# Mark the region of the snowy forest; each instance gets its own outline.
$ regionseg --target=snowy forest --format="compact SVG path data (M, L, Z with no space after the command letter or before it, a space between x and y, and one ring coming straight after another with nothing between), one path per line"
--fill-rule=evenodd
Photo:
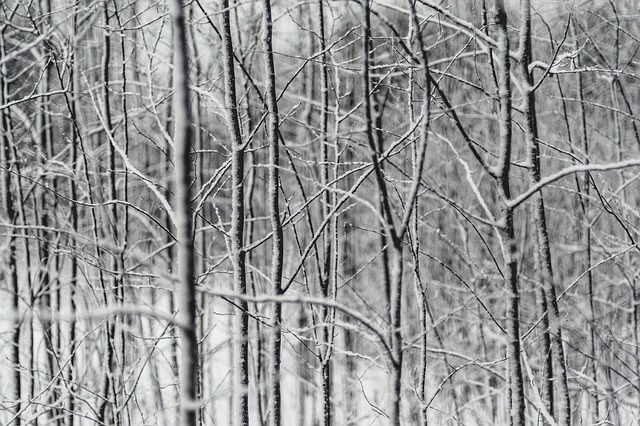
M640 4L631 0L1 0L0 19L0 425L150 425L169 426L528 425L640 425Z

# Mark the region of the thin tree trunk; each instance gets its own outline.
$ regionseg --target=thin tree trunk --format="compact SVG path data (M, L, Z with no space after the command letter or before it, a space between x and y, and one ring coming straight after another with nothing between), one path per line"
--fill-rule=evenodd
M128 247L129 227L129 209L128 204L129 200L128 187L129 181L128 176L128 172L124 172L122 180L122 195L124 203L122 210L122 220L118 220L116 204L114 204L115 219L114 226L119 231L116 235L116 243L118 247L118 252L115 261L117 266L115 270L117 274L116 280L117 284L116 291L116 297L120 304L125 304L125 272L126 270L125 259ZM128 86L124 26L120 17L120 13L117 7L113 10L120 30L120 44L122 83L122 95L121 102L123 114L123 125L122 134L124 141L124 153L128 158L130 145L129 124L129 117L127 97L127 92ZM125 369L127 365L127 344L126 335L124 327L120 327L120 365L121 385L124 399L127 399L127 394L125 378ZM130 424L130 414L129 405L127 405L126 410ZM131 323L129 319L125 318L130 327ZM115 163L115 151L114 153L114 165ZM115 180L115 169L113 171Z
M121 221L117 201L118 196L117 185L116 154L114 143L108 143L109 151L109 169L108 173L109 191L109 199L112 203L109 215L111 223L110 229L111 237L116 248L111 261L112 275L112 289L116 304L123 304L123 271L121 262L124 251L120 241L120 225ZM119 395L118 388L124 393L124 370L126 361L124 357L124 333L121 325L123 320L122 316L115 316L111 324L112 352L112 363L110 367L112 377L111 384L114 401L114 416L117 424L123 424L122 413L119 406L119 400L126 400L126 394ZM105 111L105 121L108 127L108 133L107 138L113 138L115 133L113 127L111 114L110 77L109 69L111 60L111 46L109 33L105 32L105 59L103 71L103 99ZM105 4L105 19L107 19L109 12Z
M268 191L269 212L272 234L272 252L271 277L272 295L277 296L282 294L283 250L283 232L280 216L278 190L279 180L279 151L278 134L279 122L276 89L274 57L273 59L271 0L263 0L263 36L262 41L265 54L265 65L267 116L267 128L269 151ZM271 391L270 410L270 426L277 426L281 425L281 392L280 375L281 353L281 336L282 307L280 303L274 301L271 305L271 316L270 320L271 332L270 352L271 356L270 365L270 385Z
M47 206L46 191L39 191L38 195L33 198L34 210L34 216L38 229L37 233L38 261L39 266L36 281L38 283L42 306L54 315L57 310L53 303L59 302L59 297L52 297L56 294L59 296L59 286L54 284L51 273L51 264L59 264L58 254L51 254L49 247L50 241L60 239L59 234L54 237L48 235L49 221L51 217L55 222L55 216L50 213L58 210L57 197L53 197L53 205ZM54 328L51 319L43 319L42 323L48 371L52 380L51 391L48 402L51 407L49 411L49 422L61 424L62 418L56 405L59 398L58 386L60 385L57 362L60 356L59 321L54 321L58 332L54 334ZM46 62L43 70L39 88L42 97L40 101L37 127L39 131L41 152L45 154L42 158L44 164L49 159L53 158L53 128L50 118L49 103L51 98L45 94L50 90L51 82L51 59L45 50L42 57ZM45 16L51 12L51 1L40 1L40 9ZM57 193L56 177L47 177L48 183L54 194ZM45 20L42 29L46 31L46 25L50 24L50 20ZM52 272L55 278L59 272L57 268Z
M549 242L542 192L538 192L533 198L534 204L534 219L537 230L537 247L540 263L544 291L547 304L547 315L548 319L554 382L557 387L557 421L559 426L569 426L571 421L570 403L562 337L561 322L556 297ZM522 0L521 5L522 23L520 45L520 71L526 84L523 89L524 93L522 107L525 116L524 131L528 157L530 177L534 184L539 182L541 175L537 125L532 75L529 71L529 65L532 61L531 52L531 7L530 0ZM549 405L553 407L552 398Z
M296 345L296 350L298 358L297 367L297 373L298 377L297 386L297 395L298 399L297 404L297 426L303 426L307 425L307 420L308 416L306 404L308 394L307 389L309 378L308 370L309 362L307 355L307 346L301 338ZM307 315L305 311L306 305L300 303L297 315L298 319L297 325L299 330L306 330L308 327L308 322Z
M265 358L264 343L261 330L263 326L262 321L254 321L255 326L256 346L254 354L255 364L255 370L254 383L256 391L255 399L257 407L259 421L259 425L267 425L267 415L266 413L268 397L264 384L266 373L264 358ZM256 151L250 151L248 155L250 164L247 178L245 206L249 218L255 217L253 205L254 193L256 186ZM251 99L248 87L248 83L245 79L244 87L247 94L245 98L247 113L247 124L248 128L252 128ZM254 240L254 222L250 221L246 224L245 237L246 244ZM248 286L251 290L251 294L257 295L255 274L251 273L247 276L248 282ZM245 263L254 264L253 251L246 253ZM254 309L256 318L263 315L260 311L260 304L255 304Z
M53 263L49 247L52 238L48 235L49 221L49 212L56 211L58 207L56 203L48 206L45 191L41 191L33 200L35 221L38 229L37 233L38 261L39 267L35 282L39 289L38 293L41 298L41 305L53 315L55 311L53 304L55 300L52 296L54 284L50 272L50 264ZM62 420L55 405L58 398L58 380L56 361L59 357L51 320L43 318L42 323L47 363L47 367L52 378L52 391L48 402L52 407L49 414L50 421L59 424ZM48 106L49 98L45 95L42 99L39 116L40 142L41 151L48 154L44 159L52 157L50 150L51 146L51 126L48 119ZM48 67L43 73L41 84L41 93L46 93L49 88L49 72ZM51 177L50 182L51 187L55 192L55 179Z
M388 395L388 414L391 426L400 426L401 379L402 365L402 350L401 345L402 339L399 325L401 318L400 313L400 303L402 272L402 243L397 239L393 225L390 211L388 194L378 160L378 148L374 140L373 129L372 106L370 91L370 63L369 56L371 32L371 25L370 21L371 9L370 0L365 0L363 4L364 8L364 21L362 47L363 51L363 99L367 139L369 144L372 164L374 168L382 206L384 232L391 241L392 260L389 273L388 318L390 323L389 338L392 353L390 361L391 374L389 378Z
M197 338L200 343L199 349L198 394L202 396L206 395L208 381L205 355L208 351L206 333L207 322L208 318L206 306L206 293L199 293L197 302L198 322ZM205 184L208 165L205 161L205 150L202 126L202 108L200 95L194 98L194 145L197 152L196 174L197 188L203 188ZM199 241L195 239L194 243L199 246L200 270L195 274L206 274L208 265L206 232L208 213L205 202L196 214L197 221L195 225L195 229L202 229ZM193 54L195 80L196 84L201 81L202 71L201 67L197 36L195 25L188 25L189 32L190 48ZM206 404L202 403L199 413L199 425L203 426L205 419L205 412ZM192 3L189 8L189 20L194 22L195 7Z
M326 46L323 0L318 0L318 21L321 56L320 54L321 84L321 108L320 129L321 145L322 183L324 188L323 217L325 218L330 214L331 196L327 186L329 182L328 135L328 119L329 97L327 57L325 52ZM328 426L332 424L331 391L331 339L332 329L330 325L332 312L325 306L321 306L320 321L322 322L320 359L322 374L323 418L323 425ZM331 233L325 233L323 251L323 281L321 285L322 296L328 299L330 291L333 246ZM332 231L334 226L329 226ZM332 224L336 219L332 218Z
M547 411L553 415L554 411L554 396L553 363L551 337L549 331L548 305L545 293L545 289L541 286L536 286L536 294L537 315L542 318L541 325L543 332L541 338L541 344L543 351L543 369L541 389L541 398ZM536 267L540 268L539 256L536 256ZM538 274L541 285L544 279L541 274ZM547 420L543 417L544 425L548 424Z
M174 377L178 377L179 364L180 364L179 358L178 337L179 332L177 324L170 324L169 334L171 338L170 365ZM177 249L176 244L174 244L176 236L167 232L165 242L168 246L167 251L167 270L175 273L177 265ZM175 174L174 155L175 140L173 146L165 139L164 160L165 171L169 177ZM174 133L175 127L174 107L173 102L168 102L166 107L164 124L166 134L170 135ZM168 178L164 190L164 195L169 203L175 206L175 183L173 179ZM176 312L177 308L177 295L175 291L171 290L168 294L169 308L171 312ZM171 35L173 53L170 59L171 66L175 68L175 25L169 28ZM164 215L165 228L169 230L173 228L173 222L169 211L166 211ZM169 78L168 87L174 87L175 78L174 73L170 73Z
M587 295L590 319L589 324L588 353L596 359L595 348L595 327L593 291L593 282L591 252L591 242L590 203L590 174L586 172L583 181L578 175L574 176L577 191L579 195L580 208L578 212L577 221L581 229L581 239L585 249L585 265L587 288ZM578 135L582 140L584 157L583 164L589 164L590 152L585 109L582 73L577 73L576 90L579 130ZM595 387L588 395L589 415L593 424L597 423L598 415L597 382L597 375L596 362L591 361L588 368ZM567 107L567 103L562 86L560 78L558 78L557 83L559 94L562 99L563 114L571 153L574 154L574 147L577 143L571 130L570 119ZM574 42L577 46L577 40L575 34L575 25L570 22L570 29ZM576 55L575 62L578 69L580 68L580 55ZM574 155L573 163L577 164L578 157Z
M402 377L402 368L403 356L401 326L401 308L403 264L403 258L402 241L395 239L393 247L391 274L391 304L390 308L391 324L391 337L393 361L393 368L389 390L391 393L391 400L389 414L392 426L400 426L401 422Z
M76 178L69 181L69 191L71 200L70 209L71 216L70 221L73 234L71 241L72 250L71 255L69 290L69 305L71 312L71 316L75 317L76 311L76 292L78 281L78 258L76 248L76 240L79 228L79 222L78 207L76 202L78 195ZM69 326L69 368L67 378L69 385L69 426L73 426L75 421L76 367L77 362L76 349L76 321L70 321ZM80 142L78 138L77 107L77 97L73 96L68 106L71 117L71 155L72 169L75 175L79 174L79 162L78 149ZM80 88L76 59L77 37L75 33L77 26L77 3L74 8L73 21L74 35L69 78L71 94Z
M418 383L417 396L420 404L419 412L420 424L423 426L428 426L428 408L426 404L427 395L428 361L427 353L428 347L428 322L427 289L422 280L420 269L420 253L419 220L420 204L416 198L413 214L410 235L412 239L411 249L413 261L414 287L418 302L418 306L421 338L420 341L420 362L418 370ZM414 105L415 72L412 67L409 71L408 96L408 106L410 117L409 123L412 127L416 121ZM412 46L416 31L420 29L415 24L414 15L412 14L409 25L409 31L407 39L407 45ZM413 135L414 140L412 147L413 172L416 172L419 150L416 131Z
M228 130L232 140L232 162L231 166L232 186L232 211L230 237L231 241L231 258L233 266L233 279L235 292L243 295L247 293L245 264L245 252L243 248L244 238L244 154L240 124L238 120L236 86L229 6L229 0L222 1L223 26L224 79L225 87L225 102ZM244 300L237 300L236 307L234 339L235 403L235 424L241 426L249 426L249 375L248 352L248 303Z
M15 317L12 332L10 358L12 369L12 377L13 383L11 409L15 416L15 426L21 426L20 414L22 407L20 400L21 396L22 384L20 360L20 343L21 331L19 286L16 259L16 244L15 231L10 231L7 260L8 264L8 274L9 290L11 294L11 308ZM0 159L2 164L8 167L12 164L10 141L8 136L9 126L8 109L3 109L0 113ZM11 171L4 168L2 183L4 197L3 206L11 224L15 224L16 216L13 201ZM6 66L2 65L0 76L0 105L4 105L7 101L8 83L2 76L7 76ZM0 59L5 57L4 32L9 27L3 26L0 36Z
M619 99L617 93L616 86L622 87L618 76L613 72L609 82L612 105L614 109L612 112L612 117L618 161L623 161L623 139L620 119L618 111L621 111ZM616 70L620 69L620 24L619 17L613 0L607 0L612 9L615 27L615 38L612 43L614 54L613 63L610 68ZM613 424L620 424L620 417L618 400L615 394L614 385L610 377L610 367L605 370L607 378L607 386L609 393L608 398L610 403L609 410ZM622 168L619 172L620 184L620 188L619 199L622 201L623 205L627 205L625 178L625 172ZM630 265L629 253L626 253L627 261Z
M177 317L180 331L181 348L180 371L180 400L181 424L185 426L196 426L199 407L197 391L198 373L198 345L196 331L195 269L191 186L193 173L190 156L192 135L191 110L188 77L188 49L183 0L171 0L171 9L174 37L174 70L173 74L174 92L174 126L175 130L174 143L175 184L176 204L176 226L178 245L178 258L179 286L178 292L179 308Z
M586 248L585 258L587 263L585 267L587 271L587 285L590 321L589 344L589 353L594 357L590 364L590 375L595 385L590 398L590 404L591 420L594 424L598 422L599 417L597 384L598 380L597 375L596 332L594 296L593 287L593 277L591 269L591 226L589 217L590 205L590 174L585 172L583 194L581 197L585 226L583 233L583 237ZM582 73L577 73L577 92L580 126L580 134L583 142L584 160L585 165L589 164L590 160L590 148L588 132L587 117L584 100L584 89ZM576 66L580 68L580 55L576 55ZM573 36L576 40L575 29L575 25L572 24Z
M509 425L514 426L525 426L525 410L523 376L522 375L519 314L519 296L517 278L517 258L513 217L513 210L505 205L502 209L503 225L501 232L504 246L504 266L505 288L507 296L507 349L508 381L507 394L509 414ZM500 147L497 173L502 197L506 202L511 198L509 173L510 169L512 142L511 117L511 103L509 41L507 31L507 15L504 6L504 0L496 0L497 51L498 79L498 90L500 105L499 111Z
M24 264L23 265L25 272L24 281L24 285L28 291L28 308L31 313L35 309L36 297L36 292L31 274L32 268L32 261L29 240L28 229L31 227L26 216L25 203L27 199L23 190L23 185L22 160L19 155L17 147L12 138L8 138L8 144L10 152L9 161L16 176L15 189L15 199L14 212L20 219L22 230ZM28 397L30 402L35 397L36 393L36 372L38 369L35 343L34 338L34 318L30 317L27 321L27 329L30 371L27 392ZM12 123L9 115L5 124L6 134L12 135ZM37 417L35 417L33 424L37 426Z
M102 393L103 399L99 412L101 421L107 421L106 414L110 390L113 395L111 411L114 416L113 422L120 423L120 411L116 409L118 398L116 391L116 384L115 323L116 319L107 321L106 345L107 357ZM105 0L102 9L105 28L103 32L103 54L101 66L101 72L103 103L103 113L107 141L113 137L110 97L109 72L111 53L109 26L110 17L107 0ZM107 142L109 150L108 188L109 200L116 200L115 152L113 143ZM112 235L117 245L117 206L114 202L108 210L108 218L112 225L106 228ZM112 290L117 292L118 285L115 274L112 278ZM111 268L117 268L117 259L112 259ZM105 288L104 300L106 305L108 299Z
M634 332L633 335L633 339L635 346L634 354L635 358L635 363L636 379L635 383L638 389L640 389L640 289L637 280L633 279L633 296L632 323ZM637 399L636 418L640 418L640 392L637 392Z

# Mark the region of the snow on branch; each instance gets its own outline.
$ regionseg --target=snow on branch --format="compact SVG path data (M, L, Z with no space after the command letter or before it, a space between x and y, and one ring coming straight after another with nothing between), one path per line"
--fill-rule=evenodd
M514 209L529 199L533 195L550 184L562 178L575 173L616 170L640 166L640 159L630 160L608 164L600 164L580 165L569 167L560 171L541 180L527 191L515 198L506 202L507 207Z

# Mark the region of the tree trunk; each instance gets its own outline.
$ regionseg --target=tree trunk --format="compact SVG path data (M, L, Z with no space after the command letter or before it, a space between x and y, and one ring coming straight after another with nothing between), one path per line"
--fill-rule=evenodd
M244 151L237 109L236 85L230 20L229 1L223 0L222 6L223 12L223 40L225 91L225 101L228 130L232 140L232 162L231 166L232 186L232 213L230 234L231 244L231 258L233 266L233 279L235 292L243 295L247 293L245 265L245 253L243 248L244 232ZM243 426L249 426L249 380L248 347L248 303L240 298L236 303L235 327L234 338L235 404L236 425Z
M503 227L501 231L504 248L504 266L505 288L507 296L507 349L508 381L507 394L509 414L509 425L514 426L525 426L525 412L524 389L520 355L521 351L519 315L519 295L517 277L517 265L515 237L512 208L505 205L502 209L502 221ZM500 146L498 169L497 173L502 197L505 202L511 199L509 172L510 168L512 144L511 115L511 103L509 41L507 31L507 16L503 0L496 0L497 52L498 78Z
M328 217L330 213L331 197L328 187L329 183L328 132L328 112L329 104L328 69L327 64L323 0L318 0L319 12L319 33L321 53L320 57L321 79L321 114L320 123L322 178L322 183L324 188L323 217ZM333 311L322 305L320 319L322 323L320 360L321 364L323 405L323 426L331 426L332 420L331 395L332 391L331 384L331 357L332 351L331 344L332 336L331 317ZM332 232L326 232L324 237L323 256L323 268L321 288L323 297L328 298L330 294L331 275L333 254ZM332 225L336 222L336 218L331 218ZM334 226L330 226L330 230L333 232Z
M22 384L20 360L20 341L21 331L19 286L16 259L16 242L15 233L11 232L8 243L8 253L7 257L9 290L11 294L11 308L15 317L12 329L10 358L12 369L12 393L13 405L10 410L16 415L15 420L16 426L21 426L21 419L19 415L21 411L21 396ZM1 110L0 115L0 162L8 167L12 162L10 140L8 136L9 126L8 110ZM15 224L16 216L13 201L11 172L3 169L2 187L4 196L3 207L10 223ZM7 75L6 67L2 64L0 75L0 105L7 103L8 82L2 77ZM0 59L5 57L5 30L9 27L3 26L0 35Z
M559 426L569 426L571 422L570 403L562 339L561 321L557 303L546 220L542 193L538 192L533 198L534 204L534 219L537 230L537 249L539 253L540 265L544 291L547 304L547 313L551 346L551 355L553 362L553 372L554 382L557 387L557 408L558 414L557 421ZM531 6L529 0L522 0L521 5L522 23L520 45L520 72L526 84L524 88L522 108L524 112L525 121L523 126L528 157L530 177L533 184L539 183L541 174L535 101L533 89L533 79L528 66L532 62L531 53Z
M196 426L199 407L197 392L198 374L198 345L196 331L195 271L191 185L193 174L190 157L192 133L191 110L188 77L188 49L183 0L171 0L171 12L174 34L174 71L173 75L174 91L174 126L175 130L174 143L175 148L174 159L175 168L176 226L178 245L178 258L179 286L178 292L179 306L177 318L180 330L181 345L180 376L180 395L181 424L185 426Z
M277 296L282 295L283 251L283 232L280 216L278 190L279 182L279 149L278 136L279 122L276 89L275 69L272 42L272 27L271 0L263 0L263 36L262 40L265 57L266 98L267 110L267 133L269 149L268 190L269 213L272 235L272 248L271 277L272 295ZM281 426L281 386L280 382L282 305L275 301L271 305L271 316L270 321L271 333L270 352L271 356L270 365L270 387L271 391L270 410L270 426Z

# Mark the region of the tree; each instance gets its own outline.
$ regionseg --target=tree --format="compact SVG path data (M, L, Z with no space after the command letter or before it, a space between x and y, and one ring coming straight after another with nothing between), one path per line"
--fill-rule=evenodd
M180 383L182 424L194 426L197 422L198 404L197 386L198 380L198 343L196 333L196 296L195 261L193 231L192 195L190 190L193 174L190 156L192 132L190 94L189 95L187 40L183 1L175 0L171 4L171 9L174 37L174 64L173 79L174 85L175 121L174 153L175 159L176 225L178 248L179 292L179 309L178 314L181 342Z
M231 236L231 252L234 274L234 290L239 294L247 294L244 242L244 150L240 126L237 114L236 81L235 76L230 14L228 1L224 1L222 5L223 11L223 31L225 86L225 102L229 132L232 137L232 164L231 168L232 180L232 211ZM249 386L248 341L249 336L248 325L248 303L244 300L238 300L237 305L236 323L234 331L236 343L234 348L236 377L234 385L237 393L235 410L237 414L236 425L249 425Z

